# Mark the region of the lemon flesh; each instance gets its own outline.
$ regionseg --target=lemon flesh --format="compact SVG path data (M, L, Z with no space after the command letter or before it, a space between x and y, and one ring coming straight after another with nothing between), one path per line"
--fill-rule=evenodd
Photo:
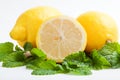
M64 16L60 16L58 17L52 18L48 20L41 25L41 27L38 32L36 42L38 48L42 50L46 53L48 59L52 59L57 61L58 62L62 62L64 58L70 54L75 52L82 51L85 49L86 45L86 41L87 39L85 30L83 28L77 21L72 18Z

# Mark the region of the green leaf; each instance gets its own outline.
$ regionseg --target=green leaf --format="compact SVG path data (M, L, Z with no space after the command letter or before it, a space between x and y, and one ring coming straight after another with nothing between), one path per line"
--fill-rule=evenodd
M91 66L92 64L92 62L90 58L86 56L85 52L77 52L79 53L74 53L66 57L64 60L66 62L70 65L72 66L73 64L73 66L76 65L76 66L81 63L84 63L84 65Z
M68 73L71 69L72 70L73 66L72 68L70 67L72 66L67 63L69 62L64 61L62 64L62 65L65 71L66 70ZM78 66L73 67L75 68Z
M3 62L2 66L5 67L12 68L13 67L17 67L25 65L25 63L24 62L14 61L5 61L7 62Z
M23 51L16 51L11 53L6 56L5 57L3 60L3 62L8 61L24 61L24 56Z
M38 66L42 63L40 62L46 61L44 59L40 58L36 57L38 58L32 57L29 59L28 60L26 66L26 68L31 69L35 70L33 69L39 69L40 67Z
M74 69L73 69L67 74L78 75L91 75L92 73L90 68L86 66L81 66L81 67Z
M30 50L34 47L33 46L30 42L26 42L23 47L25 51L32 51Z
M99 69L110 68L111 66L111 65L107 60L105 57L100 54L99 54L97 50L93 50L91 53L90 57L91 57L93 64L93 68L95 69Z
M47 69L55 69L56 65L57 65L55 61L51 60L44 61L39 58L37 59L36 59L32 61L29 63L28 63L27 67L30 68L34 69L38 68Z
M98 49L98 53L105 57L108 62L110 63L112 68L120 68L120 64L119 66L120 62L120 44L119 44L115 42L113 43L107 43L107 44L103 46L104 47L99 50ZM117 66L116 67L116 65L117 65Z
M76 52L78 53L74 53L70 55L65 58L62 64L62 69L64 69L63 72L70 74L86 75L91 74L91 72L92 60L87 56L86 55L84 52Z
M52 70L42 69L35 69L37 70L33 70L32 75L51 75L56 74L56 71Z
M113 68L120 68L120 44L116 43L117 42L112 43L108 43L101 48L102 49L97 50L93 50L89 56L84 52L79 52L73 53L65 58L62 63L57 63L53 60L47 60L46 54L42 51L36 48L33 48L32 44L28 42L24 44L24 50L18 46L15 46L15 52L13 49L14 47L12 43L11 42L7 42L3 43L0 43L0 61L4 61L3 62L2 66L5 67L16 67L26 65L26 68L33 69L32 75L48 75L60 73L65 73L75 75L90 75L92 69L96 69ZM27 52L25 51L30 51L32 55L33 56L27 57L25 58L24 52Z
M57 73L56 69L55 71L57 65L55 61L52 60L42 61L41 60L39 57L38 59L31 62L32 63L27 64L27 68L32 69L33 69L33 70L32 74L35 75L48 75Z
M17 51L15 52L11 52L13 53L6 55L8 56L5 56L3 60L3 65L2 63L3 67L16 67L25 65L24 60L24 58L23 51Z
M15 49L17 51L24 51L17 45L16 44Z
M58 73L68 73L70 71L66 70L66 67L60 64L57 64L55 69L57 72Z
M39 69L39 67L32 64L27 64L26 67L28 69L33 69L34 70Z
M42 61L39 65L38 63L39 68L43 69L47 69L51 70L55 69L56 65L57 66L55 61L53 60L48 60L46 61Z
M33 48L31 51L31 54L37 56L37 57L46 58L46 54L41 50L37 48Z
M13 43L9 42L4 42L6 43L0 43L0 60L1 62L4 58L6 56L12 52L13 52Z

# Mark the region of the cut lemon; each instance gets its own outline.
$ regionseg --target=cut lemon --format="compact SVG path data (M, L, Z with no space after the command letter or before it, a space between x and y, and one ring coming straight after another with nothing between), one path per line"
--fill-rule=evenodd
M52 59L57 61L58 62L62 62L64 58L72 53L80 51L83 51L85 49L86 45L86 39L87 41L86 33L84 29L77 21L72 18L64 16L58 16L60 17L55 17L50 19L46 21L42 24L40 30L39 28L36 40L37 47L42 50L42 51L46 53L48 59Z

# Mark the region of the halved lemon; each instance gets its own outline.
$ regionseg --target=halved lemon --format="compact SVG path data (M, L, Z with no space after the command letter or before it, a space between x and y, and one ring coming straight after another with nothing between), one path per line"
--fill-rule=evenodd
M37 37L36 40L37 47L42 50L42 51L46 53L48 59L52 59L57 61L55 62L62 62L65 57L75 52L82 51L85 49L86 45L86 39L87 41L86 33L84 29L77 21L70 17L64 16L57 16L59 17L55 17L48 20L43 23L38 31Z

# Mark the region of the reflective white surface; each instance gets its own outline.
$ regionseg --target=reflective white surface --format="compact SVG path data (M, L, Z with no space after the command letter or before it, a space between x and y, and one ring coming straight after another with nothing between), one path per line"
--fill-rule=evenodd
M0 80L120 80L120 69L114 69L104 70L96 71L92 71L93 73L92 75L84 76L69 75L63 74L52 75L42 76L35 76L31 75L31 70L27 70L25 67L11 68L4 68L0 67Z
M9 37L9 33L13 26L14 26L15 22L20 14L27 10L27 9L38 6L42 6L42 5L46 6L50 6L54 7L59 10L64 14L70 16L74 18L78 17L80 14L85 12L88 11L94 10L103 12L108 14L112 16L115 20L118 26L118 29L120 29L120 8L119 10L120 5L119 0L0 0L0 42L4 42L9 41L14 42L16 45L17 43ZM120 78L120 69L108 70L93 71L93 74L89 76L80 76L68 75L60 74L56 75L42 76L35 76L31 75L31 70L27 70L25 67L13 68L5 68L1 67L1 62L0 65L0 80L119 80Z

